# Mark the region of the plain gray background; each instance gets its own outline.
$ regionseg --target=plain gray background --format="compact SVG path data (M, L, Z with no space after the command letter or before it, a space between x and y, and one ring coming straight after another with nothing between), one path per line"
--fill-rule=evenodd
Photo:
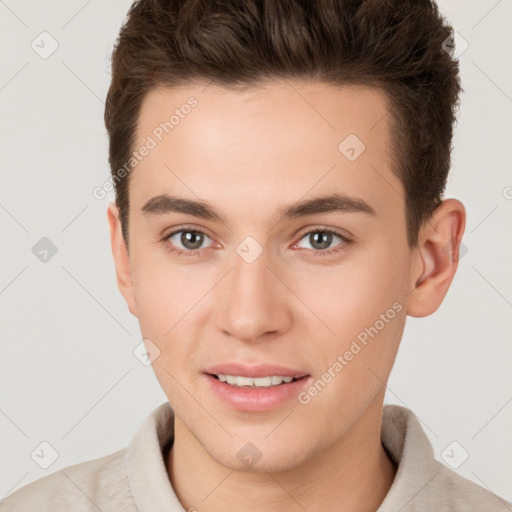
M147 414L166 399L150 367L144 366L132 353L141 340L138 322L129 312L117 288L106 217L107 199L95 200L91 191L109 178L106 131L103 123L104 101L110 79L109 62L112 46L132 0L46 1L0 0L1 69L0 76L1 162L0 216L2 233L2 263L0 267L0 304L2 309L0 375L2 392L0 402L1 451L0 498L33 481L69 465L107 455L126 446ZM453 163L446 196L459 198L467 208L467 226L463 242L465 247L454 282L441 308L433 315L424 319L408 318L400 352L389 381L386 403L405 405L414 411L424 426L439 460L457 466L456 472L512 501L512 390L510 369L512 358L512 258L511 221L512 199L511 151L512 71L511 0L442 0L438 5L451 23L469 47L459 57L464 90L454 142ZM33 254L33 247L45 236L57 247L57 253L44 263ZM52 450L47 443L59 454L46 470L39 465L51 463ZM55 52L43 59L41 52L52 50L52 44L59 44ZM45 453L40 461L34 454Z

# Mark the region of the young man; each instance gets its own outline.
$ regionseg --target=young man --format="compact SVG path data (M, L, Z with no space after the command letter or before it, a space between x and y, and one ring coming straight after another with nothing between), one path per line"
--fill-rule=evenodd
M442 199L450 163L450 146L460 85L457 64L443 48L451 33L434 4L427 0L219 1L152 0L133 4L113 54L112 77L105 114L116 203L107 207L118 285L131 313L139 319L145 346L157 377L169 400L147 418L128 447L102 458L65 468L16 492L2 503L5 510L142 511L377 511L382 512L442 510L459 511L508 510L507 503L436 461L427 437L413 413L404 407L383 405L386 384L398 350L407 315L421 317L433 314L443 301L457 269L459 245L465 228L465 207L456 199Z

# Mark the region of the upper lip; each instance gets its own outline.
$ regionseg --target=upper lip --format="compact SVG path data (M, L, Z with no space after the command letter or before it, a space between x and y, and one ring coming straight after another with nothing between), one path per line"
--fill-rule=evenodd
M260 364L254 365L236 363L225 363L212 366L205 369L204 372L211 375L219 375L219 374L254 378L270 376L281 376L299 378L306 376L309 373L303 371L272 364Z

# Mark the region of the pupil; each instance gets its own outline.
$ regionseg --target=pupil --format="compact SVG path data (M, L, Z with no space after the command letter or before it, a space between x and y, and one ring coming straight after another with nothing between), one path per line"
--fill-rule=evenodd
M200 247L202 243L202 234L195 232L189 231L183 233L181 237L181 241L184 246L190 249L196 249ZM194 238L196 240L194 243Z
M311 235L310 236L310 240L314 248L316 243L318 245L317 249L325 249L329 247L331 242L332 237L332 233L318 232ZM318 242L319 237L320 241Z

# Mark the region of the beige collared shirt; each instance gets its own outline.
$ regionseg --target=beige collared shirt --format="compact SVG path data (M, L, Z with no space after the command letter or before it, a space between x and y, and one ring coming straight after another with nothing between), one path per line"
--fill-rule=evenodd
M0 511L8 512L186 512L178 499L168 478L163 457L163 447L173 441L174 414L169 403L165 402L154 410L143 422L128 447L100 458L70 466L31 483L11 494L0 503ZM431 444L416 417L409 409L394 405L384 405L381 440L388 453L398 463L398 470L391 488L377 512L511 512L512 504L463 477L435 459Z

